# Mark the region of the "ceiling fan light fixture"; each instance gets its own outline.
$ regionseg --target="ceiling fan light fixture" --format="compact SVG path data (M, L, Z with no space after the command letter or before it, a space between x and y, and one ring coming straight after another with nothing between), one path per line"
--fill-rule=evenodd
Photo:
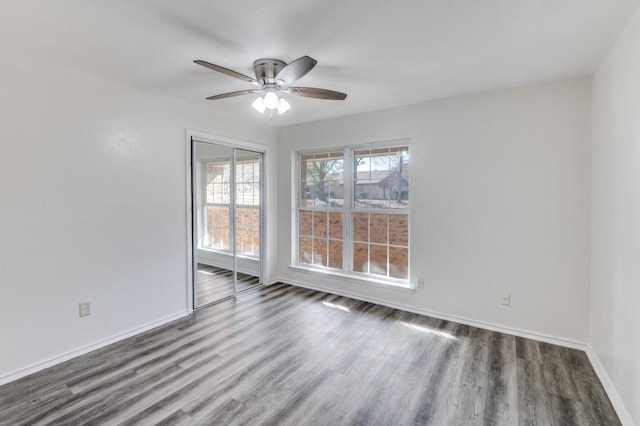
M267 91L264 96L264 106L268 109L272 110L277 108L278 107L279 99L278 95L273 91Z
M308 56L303 56L287 64L280 59L265 58L254 61L255 79L227 68L201 60L195 60L194 63L209 69L252 84L259 88L224 93L207 97L208 100L226 99L248 94L258 93L262 95L252 103L252 107L262 115L268 108L271 117L275 109L280 116L291 110L291 106L280 94L291 94L311 98L333 100L345 100L347 94L325 89L310 87L291 87L292 83L306 75L317 64L316 60Z
M252 107L257 111L262 114L265 110L266 108L265 103L263 97L259 97L252 103Z
M291 108L290 104L283 98L280 98L278 102L277 110L280 115L281 115L289 111Z

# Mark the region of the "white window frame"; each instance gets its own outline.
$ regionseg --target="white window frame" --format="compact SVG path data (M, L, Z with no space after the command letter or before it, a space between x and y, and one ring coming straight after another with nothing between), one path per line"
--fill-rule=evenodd
M412 290L410 265L411 253L411 212L411 162L409 172L409 208L400 212L395 209L355 209L354 186L355 177L353 167L355 151L371 149L406 147L411 151L410 139L397 140L351 145L330 146L295 151L292 157L294 164L295 176L293 188L294 195L292 199L292 256L290 265L291 269L352 279L362 283L380 285L387 287L403 288ZM352 271L352 266L353 226L352 213L393 214L399 214L406 215L408 219L408 256L407 279L396 278L377 274ZM339 269L321 266L299 263L299 219L301 211L338 212L343 213L343 268ZM332 208L311 208L302 206L301 193L301 155L321 154L342 151L344 155L343 174L343 205L342 209ZM387 242L387 247L393 246ZM349 184L345 184L348 180Z

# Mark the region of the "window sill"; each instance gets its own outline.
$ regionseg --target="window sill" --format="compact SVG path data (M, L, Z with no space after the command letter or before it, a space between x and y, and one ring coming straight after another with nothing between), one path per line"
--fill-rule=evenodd
M390 281L386 280L366 277L362 277L338 271L335 271L307 266L297 265L289 265L289 270L296 272L308 273L315 275L342 278L354 283L362 285L378 287L395 291L410 293L415 293L415 290L408 281L404 284L399 282Z

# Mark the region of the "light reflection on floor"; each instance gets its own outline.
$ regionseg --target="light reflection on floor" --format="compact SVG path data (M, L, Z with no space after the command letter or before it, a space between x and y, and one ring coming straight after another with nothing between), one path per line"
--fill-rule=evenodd
M417 325L405 322L401 322L403 325L419 332L432 334L449 339L458 340L455 336L450 333L444 331L438 330L433 329Z
M347 307L341 305L333 304L335 303L326 302L322 301L321 303L325 306L331 308L336 309L347 312L351 312L350 311Z

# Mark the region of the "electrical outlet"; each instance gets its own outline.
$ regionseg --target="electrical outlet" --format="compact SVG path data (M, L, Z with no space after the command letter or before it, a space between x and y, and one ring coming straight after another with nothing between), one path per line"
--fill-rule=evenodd
M90 302L83 302L79 303L79 316L82 317L90 315Z
M418 281L418 288L424 288L424 278L419 278Z
M501 304L505 306L510 306L511 298L511 297L510 293L506 293L501 296Z

